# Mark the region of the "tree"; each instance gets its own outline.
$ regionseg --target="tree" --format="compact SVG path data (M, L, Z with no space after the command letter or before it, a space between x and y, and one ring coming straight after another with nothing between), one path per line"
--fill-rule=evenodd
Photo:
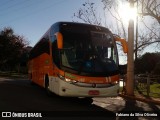
M145 54L139 58L135 61L136 70L134 71L138 74L139 73L154 73L156 74L160 72L158 71L160 67L159 65L160 53L147 53Z
M156 21L157 19L157 21L160 25L160 1L158 0L139 0L140 11L139 14L143 16L148 16L153 17Z
M24 49L28 43L26 41L23 36L21 36L14 34L14 32L12 28L8 27L9 28L5 28L1 31L0 32L0 59L1 57L0 62L1 69L0 67L0 69L4 70L8 69L7 70L11 69L10 70L15 68L19 63L20 58L24 51Z
M139 47L140 49L142 45L142 48L146 48L145 47L150 45L154 43L157 43L157 48L158 48L160 41L160 35L159 30L160 32L160 1L158 0L138 0L138 13L141 17L141 21L145 28L147 28L148 32L145 32L148 34L142 34L140 37L140 39L144 39L140 41L145 41L140 43L143 43L139 45ZM148 24L148 20L152 22L149 22L149 24Z
M116 34L126 39L127 39L127 34L128 26L126 26L120 15L119 11L118 10L120 1L114 0L102 0L102 2L104 6L101 12L103 11L105 13L102 13L98 12L95 6L95 3L92 2L88 0L88 1L83 4L81 8L76 12L74 14L73 18L78 18L78 20L82 20L81 21L86 23L99 25L111 28L114 32ZM138 3L138 12L141 17L139 17L139 27L140 31L138 35L138 40L137 44L135 41L135 45L134 52L138 51L139 55L141 55L141 54L146 47L154 43L159 43L157 44L157 48L158 48L160 41L160 35L158 31L160 30L160 27L157 27L157 22L153 22L153 24L150 23L150 25L146 23L148 18L145 19L145 16L147 16L155 18L158 22L159 24L160 16L160 2L157 0L139 0ZM114 21L110 24L107 24L107 22L106 18L109 18L106 16L112 16L112 21ZM129 2L126 0L122 0L123 3ZM137 2L137 0L134 1ZM117 25L112 25L115 24ZM147 31L146 29L147 27Z
M121 36L125 36L123 37L126 38L127 38L126 35L127 37L126 32L127 34L126 30L129 29L128 26L125 26L121 17L119 14L118 8L119 4L117 0L102 0L102 1L104 4L104 9L108 11L116 21L117 25L118 34ZM156 27L152 28L147 26L144 21L142 16L142 22L149 30L149 32L144 30L143 30L142 34L139 34L139 38L141 38L141 40L139 41L136 40L135 43L135 50L133 50L137 53L137 51L142 50L140 51L144 50L145 47L148 46L153 43L160 42L159 37L160 39L159 34L157 36L157 32ZM154 2L157 0L150 0L153 2L149 2L149 0L147 0L147 3L145 5L146 7L143 6L145 0L141 0L141 4L138 4L136 5L141 7L141 13L144 13L140 15L145 15L143 14L148 12L150 16L153 15L153 16L151 16L157 19L155 20L159 20L159 18L158 13L159 15L159 4L157 4L158 2ZM128 92L127 93L128 95L132 95L134 94L133 89L133 83L134 85L133 79L128 80L129 77L133 78L133 74L128 74L132 72L128 72L127 74L127 80L126 85L127 86L126 88ZM122 0L122 1L127 2L129 2L131 6L134 6L134 2L135 4L136 0L130 0L126 1ZM132 54L127 55L132 57L128 57L129 60L127 60L131 62L129 63L134 63L130 61L133 61ZM80 16L85 15L86 15L86 11L83 11L83 13L81 12ZM134 68L132 67L134 66L129 64L127 68ZM156 3L154 5L154 7L150 7L154 4L152 3ZM131 48L132 48L132 44L129 44ZM134 71L131 69L127 71ZM132 50L133 49L130 49L130 54ZM133 27L133 21L132 23L132 29ZM131 31L129 32L131 33L135 30ZM124 33L121 35L119 33ZM134 55L136 55L136 59L137 58L137 54ZM149 8L153 8L154 9L149 9ZM157 15L158 17L154 16L155 15ZM85 19L84 17L83 21ZM130 37L133 38L133 37L134 36ZM138 39L138 34L137 37ZM92 7L91 9L93 9ZM79 16L78 14L77 16ZM89 19L88 17L87 19ZM120 31L119 29L120 27ZM130 22L131 24L131 21Z
M89 0L83 4L82 3L82 7L78 9L78 11L74 13L73 19L76 18L78 18L78 22L80 19L82 22L96 25L100 25L106 27L108 27L115 31L118 35L124 37L126 40L126 29L123 22L121 16L120 18L120 14L119 14L117 9L118 5L114 6L116 7L112 9L111 7L112 6L106 6L102 7L101 12L97 11L97 9L95 5L95 3L94 3ZM110 14L114 19L115 17L116 21L112 22L114 20L110 20L111 25L107 23L107 19L109 15ZM113 24L116 24L117 23L116 29L115 30L115 25L113 28ZM115 16L112 11L112 10L117 14ZM73 21L75 21L74 19ZM103 0L102 1L103 3Z
M75 18L75 17L79 19L83 22L96 25L102 25L101 17L98 16L98 11L97 13L96 9L94 5L95 3L89 1L85 2L83 5L82 3L82 8L78 8L80 9L75 13L74 14L73 18Z
M89 0L83 4L82 3L82 7L78 9L78 11L74 13L73 17L73 21L76 22L80 21L86 23L97 25L103 26L112 29L112 32L126 39L126 32L125 28L126 29L121 18L119 18L113 15L111 11L110 9L104 6L105 7L101 7L101 12L98 11L96 5L96 4ZM110 20L110 22L108 22L112 24L109 24L108 24L107 20L109 15L108 15L107 11L110 11L109 14L114 17L117 21ZM124 55L121 51L123 50L119 51L119 55L124 56ZM122 49L122 47L119 47L119 44L117 44L119 49ZM116 12L118 17L119 16L120 16L118 12ZM117 25L113 25L115 24L117 23ZM115 8L114 10L116 10Z
M159 75L160 75L160 62L158 62L155 67L154 70L154 74Z
M156 45L159 45L160 41L160 35L158 31L160 30L160 27L158 24L160 19L160 1L156 0L135 0L135 3L138 3L138 9L137 11L140 16L138 17L140 18L138 22L139 22L140 33L139 31L138 36L138 40L140 40L136 43L135 41L135 48L134 52L139 51L140 54L147 46L148 46L154 43L159 43ZM117 19L117 18L114 14L112 10L111 12L111 8L118 10L117 3L118 5L119 1L113 0L102 0L102 1L107 9L108 11L110 8L110 13L113 13L111 14L115 16L113 17ZM151 17L158 21L151 20ZM123 2L127 2L127 0L122 0ZM148 21L152 21L149 23L148 25ZM157 27L158 25L159 27ZM135 57L137 57L136 55ZM129 1L130 3L130 0ZM147 16L149 17L146 17Z

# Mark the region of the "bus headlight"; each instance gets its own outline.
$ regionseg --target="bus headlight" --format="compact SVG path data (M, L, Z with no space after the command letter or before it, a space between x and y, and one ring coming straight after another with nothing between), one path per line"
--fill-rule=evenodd
M65 81L71 83L77 83L77 81L76 80L72 80L68 78L65 78Z
M62 80L65 80L65 77L59 74L56 75Z
M73 83L77 83L77 81L76 80L72 80L68 78L66 78L63 76L59 74L58 75L58 76L60 79L66 81L64 82Z
M67 82L71 82L71 79L67 78L65 78L66 83Z
M119 84L119 81L114 81L112 84L117 85L115 84Z

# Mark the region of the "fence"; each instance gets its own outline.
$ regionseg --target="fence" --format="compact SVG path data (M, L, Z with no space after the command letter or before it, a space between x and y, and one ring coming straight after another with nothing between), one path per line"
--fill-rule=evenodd
M143 96L152 97L160 98L160 76L158 75L153 75L139 74L140 75L135 75L135 81L134 85L135 87L135 91L139 93L145 95ZM123 80L123 84L121 84L121 88L122 86L123 88L122 92L125 92L125 86L124 88L125 84L125 79L127 79L123 76L121 80Z
M160 76L158 75L136 75L135 78L135 87L139 92L144 93L146 93L143 95L147 95L145 96L150 97L150 94L157 94L153 96L155 96L160 97Z

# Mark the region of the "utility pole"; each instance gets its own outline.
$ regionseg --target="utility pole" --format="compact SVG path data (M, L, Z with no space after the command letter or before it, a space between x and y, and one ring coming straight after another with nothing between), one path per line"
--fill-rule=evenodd
M135 62L137 60L138 52L138 14L137 14L136 19L136 41L135 46L136 44L135 49ZM137 1L137 13L138 13L138 0Z
M127 70L127 74L126 89L126 94L129 95L133 96L134 94L134 20L132 19L129 20L128 33L128 59ZM130 4L130 8L133 8L134 6L134 0L129 0Z

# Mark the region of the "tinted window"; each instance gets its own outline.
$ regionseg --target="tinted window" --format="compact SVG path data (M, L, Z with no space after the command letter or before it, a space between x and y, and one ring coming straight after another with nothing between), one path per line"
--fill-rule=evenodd
M37 44L31 51L30 54L30 58L28 59L32 59L39 56L44 53L50 54L49 49L49 40L46 38L42 38L40 42L38 43Z

